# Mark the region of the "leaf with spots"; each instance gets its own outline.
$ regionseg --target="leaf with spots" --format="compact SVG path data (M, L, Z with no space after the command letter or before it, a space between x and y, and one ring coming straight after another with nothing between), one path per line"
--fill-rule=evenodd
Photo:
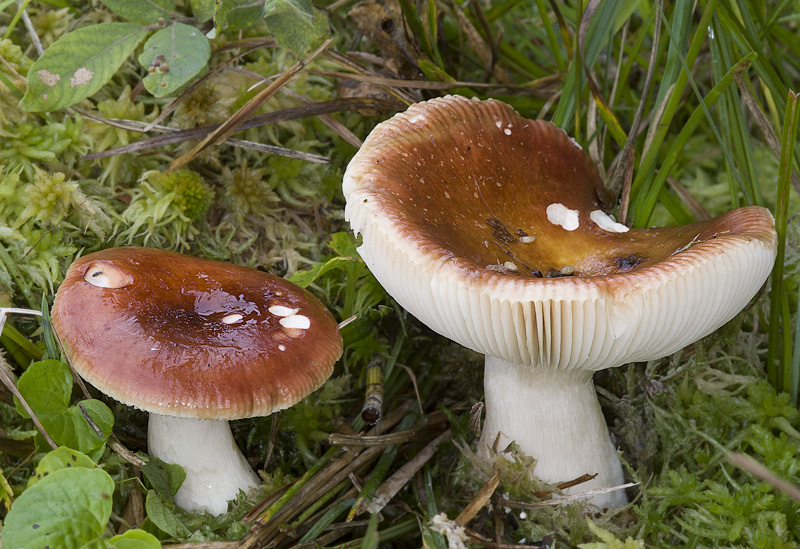
M78 467L93 469L97 466L90 458L81 452L62 446L48 453L41 459L34 472L33 476L28 479L28 488L58 470L69 468Z
M141 0L133 2L129 0L101 0L109 9L126 20L138 23L147 24L157 23L161 19L171 19L175 15L173 11L175 7L173 0Z
M113 480L106 472L99 469L68 468L56 471L42 479L22 493L17 499L5 519L0 539L4 548L16 548L35 549L40 548L102 546L98 543L105 530L112 508Z
M148 75L142 80L145 87L154 97L161 97L174 93L205 69L210 55L209 41L204 34L195 28L181 23L174 23L168 27L157 32L145 43L143 51L138 59L141 65L147 69Z
M57 110L74 104L94 94L108 81L146 36L150 28L134 23L102 23L81 28L66 34L50 46L44 53L29 69L27 80L28 89L19 104L22 109L33 112Z
M18 383L18 389L41 423L45 430L59 446L66 446L87 453L91 457L99 457L94 454L102 454L105 443L110 435L114 420L111 410L99 400L84 400L70 406L70 398L73 382L71 373L67 365L55 360L44 360L30 365L27 371L20 376ZM17 401L17 411L24 417L28 417L26 410Z

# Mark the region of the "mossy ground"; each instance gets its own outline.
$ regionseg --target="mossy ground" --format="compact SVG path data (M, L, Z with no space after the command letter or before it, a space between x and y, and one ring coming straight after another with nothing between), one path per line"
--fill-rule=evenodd
M159 135L129 124L153 122L174 98L154 99L139 85L144 72L130 59L97 94L68 109L35 115L18 107L36 50L14 2L0 2L0 291L0 306L36 309L49 302L75 256L114 245L148 245L255 267L284 277L317 268L309 287L342 320L357 314L359 319L344 329L345 353L329 383L302 403L272 417L234 422L234 433L257 469L268 463L260 493L239 500L221 517L185 513L168 502L143 504L146 492L160 489L153 477L144 476L121 453L107 449L98 462L117 482L109 533L140 525L165 543L230 541L230 548L271 541L287 547L301 540L352 546L446 547L446 538L430 522L440 512L454 520L492 475L494 464L475 457L469 410L482 396L480 357L428 331L387 296L360 261L343 215L342 172L356 150L349 135L319 115L245 129L234 137L328 157L326 165L224 145L208 148L183 169L167 173L168 163L189 150L197 141L93 159L86 157ZM504 99L526 117L553 119L581 142L613 185L620 165L633 160L633 181L617 187L631 205L629 219L668 225L752 202L778 208L779 161L742 98L749 94L780 138L787 91L800 85L800 21L787 2L607 2L580 27L582 9L559 1L439 2L336 3L327 14L334 31L332 49L368 66L359 82L329 75L348 70L336 56L320 57L256 112L261 114L348 97L368 97L396 107L448 91ZM795 402L769 385L765 368L770 330L768 288L750 307L717 333L666 359L598 374L596 381L610 430L636 486L628 490L632 503L623 510L599 514L582 505L538 506L549 489L526 475L535 464L511 450L498 460L500 480L494 496L467 525L474 545L510 544L552 547L795 547L800 545L799 503L728 462L729 452L748 454L790 483L800 484L800 413ZM258 82L287 70L298 59L276 48L256 48L205 82L160 123L179 132L228 120L258 92ZM329 466L344 457L329 445L329 435L368 429L358 420L366 384L366 368L378 359L384 367L384 415L400 409L395 429L405 438L370 455L341 480ZM24 490L46 448L5 391L0 406L3 512ZM44 49L74 26L118 20L104 5L79 2L58 9L43 2L22 3ZM12 314L0 341L6 361L18 376L33 362L49 355L38 319ZM387 480L449 426L452 433L378 514L358 513L344 523L368 485L383 491ZM783 291L789 332L796 324L800 229L796 188L791 193ZM741 71L742 83L729 85L671 160L667 151L680 140L699 104L691 84L704 97L740 59L753 50L758 58ZM115 417L114 432L125 448L144 454L145 415L106 399ZM264 23L212 40L212 68L230 59L270 32ZM361 140L391 109L376 112L374 108L333 113L335 121ZM339 479L315 498L276 501L273 492L307 476L313 480ZM640 104L644 107L630 157L620 154ZM261 499L281 525L262 519L254 528L250 511ZM656 172L641 168L648 161L673 163L662 189ZM439 81L429 88L402 87L378 78ZM592 96L583 68L598 82L600 95ZM497 497L532 505L527 509L507 506ZM684 56L692 77L681 83ZM643 197L654 192L659 201L651 208ZM662 12L669 29L655 31Z

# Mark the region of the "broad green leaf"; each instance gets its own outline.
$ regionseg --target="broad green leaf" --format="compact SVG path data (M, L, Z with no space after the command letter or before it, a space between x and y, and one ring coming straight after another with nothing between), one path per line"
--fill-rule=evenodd
M186 474L181 466L174 464L166 463L157 458L152 457L141 469L143 475L157 493L165 500L170 501L185 480Z
M195 28L181 23L174 23L168 27L157 32L145 43L143 52L138 59L141 65L147 69L149 74L142 80L145 87L154 97L161 97L175 92L199 73L206 67L210 54L210 45L205 35Z
M175 6L173 0L151 0L141 1L119 0L101 0L110 10L125 19L135 22L145 24L152 24L158 22L160 18L170 19L174 16L173 11Z
M19 106L26 111L51 111L72 105L96 93L113 75L145 37L149 29L134 23L103 23L78 29L65 35L51 45L29 70L27 80L28 88Z
M218 0L214 18L215 32L233 31L247 28L257 23L263 18L265 13L263 1L243 0Z
M68 406L73 383L71 372L66 365L57 360L49 359L31 364L28 369L21 375L18 381L18 389L36 415L43 414L57 413ZM28 414L15 397L15 402L18 413L28 419Z
M114 420L111 410L99 400L85 400L69 407L69 400L73 383L71 373L67 365L55 360L45 360L33 364L19 377L18 388L46 431L59 446L66 446L90 454L102 448L110 435ZM21 415L28 417L21 405L17 402L17 408ZM99 434L95 427L101 431Z
M99 469L67 468L52 473L24 491L17 499L5 519L0 539L4 549L27 549L100 547L100 536L104 533L112 508L113 480L106 472Z
M215 10L215 0L190 0L190 3L194 17L200 22L205 22L209 20L214 16Z
M75 467L90 468L95 468L96 464L87 456L81 452L62 446L48 453L41 459L35 470L34 475L29 478L28 487L29 487L58 470Z
M156 537L140 529L126 531L124 534L112 537L109 541L115 549L161 549L161 544Z
M344 257L360 258L357 249L360 243L351 233L342 231L342 232L333 233L330 237L329 244L330 248L337 254Z
M189 532L187 528L172 512L165 504L164 502L155 491L150 490L147 494L145 505L147 516L154 525L167 534L172 537L186 536Z
M317 264L309 270L297 271L288 278L289 281L305 289L318 278L329 271L342 267L355 261L361 261L356 259L348 257L335 257L330 259L326 262Z
M266 23L277 45L286 50L297 55L303 54L329 36L329 29L328 22L324 14L319 10L313 10L311 18L302 8L304 3L291 0L270 0L268 4Z

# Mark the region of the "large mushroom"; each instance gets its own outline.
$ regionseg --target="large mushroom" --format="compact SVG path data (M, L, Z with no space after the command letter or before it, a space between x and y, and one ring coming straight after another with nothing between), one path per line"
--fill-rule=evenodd
M52 310L52 324L75 371L99 390L121 402L150 412L148 434L149 453L163 460L183 466L187 477L174 499L183 508L221 514L227 510L227 502L260 482L233 440L227 420L263 416L291 406L318 388L330 375L343 347L337 324L330 312L310 293L282 279L253 269L154 249L123 247L92 253L74 261L58 291Z
M652 229L630 229L607 215L614 202L589 158L563 131L548 122L525 120L504 103L452 96L416 104L375 128L348 166L343 182L347 219L364 240L359 252L382 285L406 309L438 333L486 355L485 374L486 419L480 444L484 454L500 433L501 448L514 439L523 451L537 459L535 474L549 482L567 481L589 473L598 477L576 489L613 487L624 483L618 452L612 443L592 383L593 371L666 356L710 333L735 316L753 298L770 271L777 249L771 214L761 207L743 207L706 222ZM600 506L620 506L627 501L623 491L596 496L592 502Z

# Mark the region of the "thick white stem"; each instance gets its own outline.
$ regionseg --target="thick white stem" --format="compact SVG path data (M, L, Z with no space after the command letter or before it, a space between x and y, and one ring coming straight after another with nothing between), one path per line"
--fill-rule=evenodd
M149 417L148 444L150 454L166 462L182 465L187 477L174 498L176 504L185 509L195 511L207 510L216 516L227 511L227 502L235 498L240 490L246 491L259 484L259 480L236 445L227 421L214 421L171 417L151 413Z
M589 489L617 486L624 482L621 464L617 453L611 442L591 378L593 372L580 370L556 371L533 367L515 365L503 360L487 356L485 370L485 393L486 417L480 443L481 454L487 452L500 431L499 450L514 440L525 453L537 459L534 472L538 478L550 483L569 481L584 474L597 474L596 479L567 490L573 493ZM601 507L619 507L628 502L623 489L591 498L592 503Z

